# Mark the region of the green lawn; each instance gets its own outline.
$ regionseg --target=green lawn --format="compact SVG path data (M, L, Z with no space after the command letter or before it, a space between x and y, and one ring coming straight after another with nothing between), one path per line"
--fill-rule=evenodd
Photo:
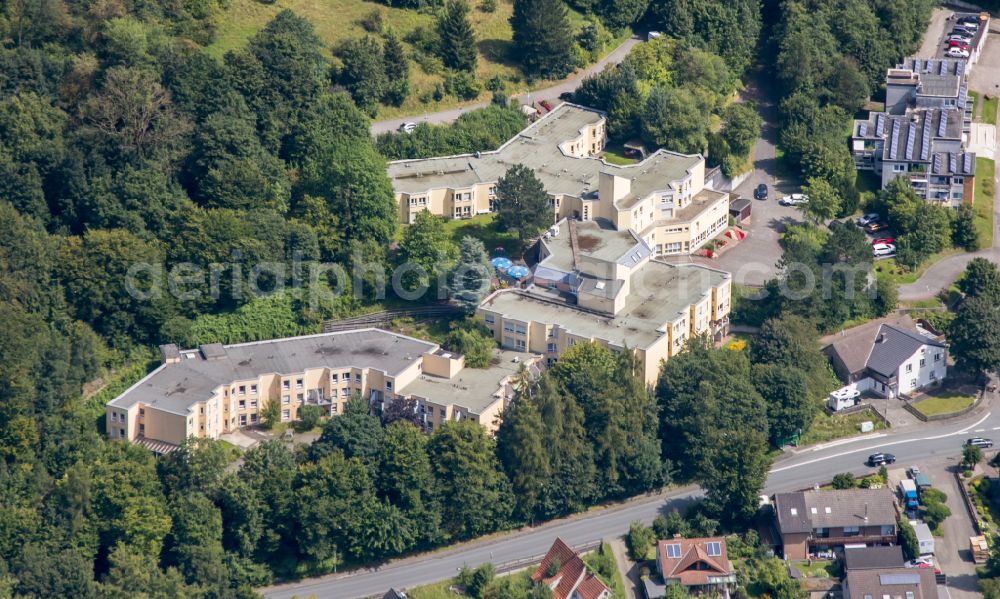
M637 163L638 160L625 155L623 147L619 144L613 144L605 147L601 156L606 161L611 164L620 165L628 165Z
M940 260L947 257L962 253L962 250L955 248L948 248L930 256L914 270L911 270L902 265L898 264L895 258L876 261L873 266L877 275L888 278L899 285L912 283L919 279L928 268Z
M584 556L583 559L589 569L595 572L598 576L612 591L612 595L613 599L626 599L625 585L610 545L603 542L598 551L592 552Z
M913 406L919 411L927 416L932 416L956 412L969 406L975 401L974 397L949 391L945 391L918 402Z
M483 242L490 256L494 256L496 247L502 247L508 257L516 258L521 256L521 250L519 241L514 233L497 231L493 223L496 214L482 214L469 219L454 219L446 221L446 227L457 245L464 236L471 236Z
M258 0L232 0L229 6L218 21L215 40L207 49L212 56L220 57L227 51L243 47L249 38L262 28L280 11L287 8L306 18L314 25L317 35L332 49L349 39L367 34L361 23L373 10L381 12L386 29L391 28L402 38L419 27L432 28L436 25L433 12L389 7L385 4L360 0L278 0L271 4ZM512 36L509 19L513 11L513 3L506 1L496 2L496 11L489 13L479 9L480 1L472 0L469 16L475 31L479 53L477 76L482 82L498 75L508 82L507 92L513 94L548 86L551 82L540 80L527 82L517 66L508 59ZM400 107L380 107L377 118L384 119L436 111L490 99L492 92L484 90L477 99L463 102L452 96L447 96L439 102L431 101L421 102L436 85L444 81L443 73L427 72L411 59L411 74L412 94ZM575 30L583 26L585 16L569 7L570 21ZM608 43L605 52L610 52L626 38L624 34ZM412 52L413 47L404 41L405 50Z
M816 578L833 578L839 576L839 569L835 562L827 560L816 560L808 564L802 563L794 565L805 577Z
M464 593L454 593L449 590L452 582L448 580L440 582L413 588L407 591L407 594L410 599L472 599Z
M998 98L994 96L983 101L983 104L981 118L984 123L996 125L998 105Z
M873 414L870 408L863 411L846 415L837 414L829 415L822 411L817 414L808 430L800 439L799 446L805 446L860 434L859 424L864 421L871 421L874 425L874 430L880 430L885 428L884 423Z
M975 222L980 235L980 248L987 248L992 246L994 225L993 221L994 217L995 175L995 161L985 158L977 158L976 165L975 190L974 200ZM996 108L996 104L994 104L994 115Z

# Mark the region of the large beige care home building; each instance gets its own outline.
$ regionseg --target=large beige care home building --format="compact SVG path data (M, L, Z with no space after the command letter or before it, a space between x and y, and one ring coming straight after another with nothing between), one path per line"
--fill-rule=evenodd
M109 437L141 443L158 452L169 451L191 436L213 438L258 423L265 405L279 401L281 422L295 420L302 405L319 404L332 416L343 412L345 402L356 394L366 399L376 410L397 398L412 398L425 427L432 430L449 420L473 419L493 433L498 415L514 395L513 381L524 365L534 374L540 357L525 353L498 350L488 369L464 368L464 356L443 350L433 343L378 329L363 329L232 345L208 344L186 351L171 345L161 346L162 365L106 405L106 424Z
M496 183L512 165L521 164L531 169L547 189L553 209L553 222L565 218L588 221L601 217L621 231L632 229L646 242L656 255L689 254L723 231L728 223L728 195L705 187L705 160L699 155L686 155L661 149L635 165L612 165L597 156L606 144L606 118L603 112L564 102L495 151L435 158L389 162L388 170L398 201L401 223L412 223L418 211L428 210L437 215L461 219L494 211Z
M653 249L633 230L617 230L604 220L582 221L563 219L540 240L539 260L525 289L502 289L485 298L477 312L502 347L544 355L550 364L576 343L596 342L618 352L626 348L636 351L641 363L645 381L651 384L656 380L661 362L679 353L690 338L699 334L719 338L726 333L731 305L731 274L694 264L673 265L652 259Z

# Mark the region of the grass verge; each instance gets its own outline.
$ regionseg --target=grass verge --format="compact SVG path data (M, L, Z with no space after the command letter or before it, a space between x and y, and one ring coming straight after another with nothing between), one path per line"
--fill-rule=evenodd
M979 233L980 247L985 248L991 247L993 242L994 220L995 172L995 161L985 158L977 158L974 197L975 224ZM994 115L997 107L994 104Z
M583 559L589 569L595 572L602 581L611 589L613 599L626 599L625 589L625 585L613 553L611 546L607 543L602 543L599 549L584 556Z
M974 397L954 392L948 391L927 398L912 405L918 410L926 416L934 416L956 412L970 406L975 401Z
M873 266L877 276L881 276L893 281L898 285L913 283L919 279L924 273L929 268L941 259L962 253L962 250L955 248L948 248L930 256L913 271L901 265L893 258L876 261Z
M995 96L983 100L983 104L981 116L982 123L996 125L997 119L998 101L999 99Z
M874 425L874 430L883 430L885 426L881 419L877 418L870 407L860 412L849 414L839 414L829 415L822 411L816 415L809 429L801 436L799 446L806 446L860 434L860 422L871 421Z

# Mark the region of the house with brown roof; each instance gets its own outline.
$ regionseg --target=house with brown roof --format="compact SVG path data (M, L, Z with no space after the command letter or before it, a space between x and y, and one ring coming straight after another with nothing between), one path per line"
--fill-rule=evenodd
M537 585L544 585L552 591L554 599L609 599L612 591L598 578L593 574L588 573L586 565L577 553L564 543L560 538L556 539L531 577L532 581Z
M685 539L677 537L658 541L656 548L656 568L663 582L663 587L647 584L647 595L651 598L665 595L666 586L673 584L682 585L690 594L717 594L728 599L730 590L736 583L736 573L728 557L726 542L723 537L700 538Z
M820 550L895 544L897 540L897 511L894 494L888 489L849 489L845 490L814 490L776 494L773 503L777 523L785 558L801 560Z

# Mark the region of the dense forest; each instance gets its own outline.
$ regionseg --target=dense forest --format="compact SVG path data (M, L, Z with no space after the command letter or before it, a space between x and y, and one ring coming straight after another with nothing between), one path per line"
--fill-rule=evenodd
M245 453L238 469L223 444L196 441L159 460L141 448L109 442L100 434L103 403L122 389L100 384L142 376L150 347L158 343L230 342L314 331L321 319L361 309L374 302L367 287L316 304L287 289L264 298L252 292L289 286L290 270L250 280L232 275L264 262L363 260L383 267L398 259L429 260L447 237L441 222L432 218L400 234L385 158L493 148L524 124L519 112L500 103L445 129L419 127L413 136L371 140L366 103L342 58L321 43L308 20L283 10L242 47L215 59L203 50L227 7L217 2L62 2L58 0L16 0L0 6L0 399L0 597L249 597L253 588L279 578L327 572L333 565L379 559L581 510L599 501L628 497L673 481L698 480L709 492L697 515L703 530L745 522L768 467L765 450L808 424L827 373L820 357L803 354L816 333L809 321L772 322L746 353L695 346L667 365L655 390L644 389L627 357L582 345L539 380L526 383L494 440L473 424L453 423L427 437L408 423L373 416L361 405L328 422L315 445L295 451L275 441ZM695 151L711 144L740 156L760 122L723 105L763 46L782 49L773 63L783 87L784 148L811 178L822 174L841 191L853 188L853 170L843 169L843 124L886 67L918 40L927 4L866 2L758 7L754 2L628 2L573 2L614 27L650 26L673 38L643 46L636 58L587 82L579 99L608 110L614 134ZM391 43L378 49L376 101L393 101ZM801 250L847 258L858 246L849 233L836 233ZM816 304L827 323L884 309L859 299L846 313L836 304ZM524 31L547 23L546 2L519 2ZM454 332L456 349L485 356L482 334L471 328ZM685 440L725 434L732 441L694 458L686 450ZM450 240L452 260L482 261L483 244ZM464 36L460 8L449 8L441 30ZM166 293L194 271L194 294ZM779 304L757 318L795 319ZM747 446L761 449L748 460L734 452ZM456 71L470 60L452 47ZM847 74L830 56L857 67ZM211 264L220 265L213 289Z

